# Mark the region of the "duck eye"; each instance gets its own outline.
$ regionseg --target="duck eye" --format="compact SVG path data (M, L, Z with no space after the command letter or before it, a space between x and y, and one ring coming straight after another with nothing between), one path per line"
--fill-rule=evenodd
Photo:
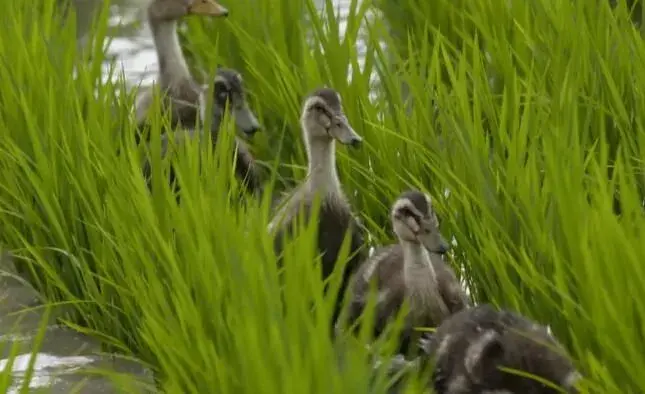
M314 104L309 107L309 111L316 112L326 113L326 112L322 105L318 104Z
M225 82L220 80L221 81L216 81L214 85L214 91L217 96L219 96L223 94L228 94L229 92L229 88L227 84Z
M403 217L411 217L415 219L416 220L415 214L413 213L411 209L407 208L402 208L399 210L399 214Z

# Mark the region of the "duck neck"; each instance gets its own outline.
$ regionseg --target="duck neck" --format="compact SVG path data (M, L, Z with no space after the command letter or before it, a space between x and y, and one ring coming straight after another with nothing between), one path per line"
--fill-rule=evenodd
M180 46L177 31L177 20L156 20L152 19L150 23L158 59L161 83L164 88L171 88L184 81L191 79L190 72Z
M308 165L307 180L310 190L318 192L324 195L333 194L340 194L341 190L336 168L335 164L335 146L334 141L325 141L309 139L307 145Z
M430 255L426 248L422 244L403 240L400 241L403 251L405 276L406 280L412 280L419 277L420 274L427 277L428 275L434 279L436 275L431 262Z

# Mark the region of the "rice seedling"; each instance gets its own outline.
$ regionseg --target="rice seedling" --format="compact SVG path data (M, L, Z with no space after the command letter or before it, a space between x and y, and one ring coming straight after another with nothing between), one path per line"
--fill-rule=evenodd
M122 83L101 83L102 40L106 30L106 6L93 31L93 46L87 58L78 56L73 23L61 28L54 0L46 0L38 8L19 0L8 0L0 37L0 180L0 241L21 256L19 269L49 300L73 302L65 323L103 340L108 348L145 361L155 371L160 387L167 392L277 393L294 392L388 392L386 370L372 368L368 352L359 344L334 345L327 332L333 299L324 296L314 260L314 227L305 224L284 255L285 275L279 276L267 230L271 191L279 192L304 176L305 154L298 123L300 100L310 90L325 83L340 91L348 118L366 143L359 152L338 148L338 168L344 187L376 243L389 242L388 205L408 185L444 197L435 202L445 232L458 241L451 259L476 299L516 310L548 325L571 352L590 392L642 392L645 382L638 372L645 363L643 331L643 208L645 137L642 114L645 46L622 1L614 10L608 4L566 3L544 0L529 2L403 2L398 12L386 1L378 13L371 1L351 2L345 34L329 5L323 14L310 2L243 0L229 3L230 18L208 21L190 18L184 42L196 66L213 71L218 63L241 70L249 90L251 104L265 129L251 141L255 153L266 165L269 192L261 200L248 197L240 205L227 145L235 128L227 121L215 152L190 142L171 158L159 160L159 131L166 118L153 115L151 151L133 145L134 126L129 113L134 97L122 91ZM141 174L142 156L152 154L153 177L160 180L172 161L183 189L179 206L166 182L156 182L149 193ZM377 349L387 355L393 344L379 343ZM419 392L419 380L411 379L409 392ZM363 33L366 47L359 52L356 43ZM374 90L370 78L377 73L380 85Z

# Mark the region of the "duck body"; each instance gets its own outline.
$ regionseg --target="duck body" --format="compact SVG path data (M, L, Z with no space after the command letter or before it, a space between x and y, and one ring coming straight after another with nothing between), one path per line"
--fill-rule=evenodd
M199 104L207 86L199 85L194 81L190 80L174 88L161 91L160 100L160 104L162 113L167 113L169 117L169 122L168 126L170 130L181 129L194 130L197 126L199 115ZM136 107L137 131L135 135L135 143L150 142L149 124L145 118L153 99L153 89L149 88L141 92L135 105ZM162 134L163 135L168 130L164 130Z
M360 222L355 215L345 197L332 194L321 195L318 217L317 247L321 254L323 279L329 278L335 268L338 256L346 234L350 236L350 244L349 259L344 270L349 273L355 271L359 264L367 255L364 247L365 239L365 232ZM310 218L316 196L315 191L303 187L292 195L284 209L283 226L274 234L274 248L279 254L282 250L282 244L286 235L291 235L291 226L300 215L304 214L305 218Z
M262 178L255 161L255 159L248 146L241 138L235 136L232 143L235 154L234 162L235 170L235 175L242 184L243 188L253 194L258 195L262 192ZM169 144L169 139L173 137L175 145L181 145L185 138L194 138L198 132L197 129L192 129L185 128L161 135L162 153L163 158L168 154ZM176 178L176 173L173 165L169 167L168 180L172 187L174 193L180 193L180 187ZM150 160L145 160L143 168L143 174L149 185L149 187L152 173ZM215 143L210 145L215 150Z
M282 253L284 239L293 235L293 226L302 214L308 223L316 200L319 197L319 204L316 245L321 258L321 273L323 281L328 279L336 269L340 251L346 235L350 237L349 244L348 259L341 274L342 276L336 303L333 310L332 323L338 318L345 294L352 276L367 256L367 249L365 245L365 230L360 221L354 213L349 203L344 196L333 193L328 193L321 196L306 183L279 205L285 204L282 209L282 219L281 224L274 233L274 250L278 256ZM278 257L278 263L282 268L282 259Z
M409 299L411 311L417 324L431 327L435 327L448 316L469 306L471 301L460 285L451 267L444 262L441 254L428 252L427 261L432 267L415 266L410 268L406 274L405 253L401 244L395 244L376 249L368 263L362 265L355 282L356 288L356 293L366 296L369 290L370 281L375 281L378 291L383 292L381 297L385 297L383 306L379 308L380 314L384 319L377 325L380 329L387 319L402 307L404 300ZM352 305L352 316L356 317L362 310L366 300L360 296Z
M410 345L417 342L414 339L414 327L435 327L452 314L469 306L470 301L453 271L442 259L443 254L447 252L449 246L438 230L438 222L435 214L431 207L430 197L414 190L403 193L394 204L392 211L392 222L400 242L376 249L372 256L363 262L353 278L351 289L352 295L348 317L348 323L355 323L362 314L368 302L371 286L375 287L377 298L374 332L375 336L381 335L386 326L400 311L407 300L410 309L405 317L405 325L400 338L399 351L406 354L417 348Z
M503 371L498 368L502 366L528 373L558 385L568 393L578 393L574 385L580 376L563 348L545 327L517 313L505 310L499 310L488 304L483 304L454 313L440 325L430 340L422 342L421 348L426 354L425 361L434 363L431 386L437 394L476 394L499 393L522 394L554 394L560 392L537 380Z
M340 95L332 88L320 88L309 94L304 103L301 122L309 162L307 176L304 182L283 198L268 228L274 238L274 249L278 257L278 262L282 265L281 255L285 238L293 234L293 225L302 213L308 222L315 202L319 201L317 248L322 257L322 279L327 279L335 270L340 250L346 234L351 237L348 260L342 273L341 284L332 319L336 320L351 273L368 254L364 245L364 229L352 210L351 205L343 192L335 166L335 141L355 147L359 145L362 140L351 127L343 112Z

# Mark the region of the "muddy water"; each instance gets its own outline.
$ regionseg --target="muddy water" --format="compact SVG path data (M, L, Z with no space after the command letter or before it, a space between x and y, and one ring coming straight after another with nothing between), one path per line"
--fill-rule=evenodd
M37 332L43 321L44 313L36 292L21 281L12 276L14 268L3 259L0 263L0 374L11 373L12 384L7 393L19 393L24 384L29 387L28 393L47 392L57 394L80 393L94 394L113 393L136 393L145 392L132 379L151 384L151 375L141 365L112 356L101 354L100 344L91 338L53 324L53 316L49 320L36 357L33 361L31 352L34 347ZM149 29L145 26L135 28L140 17L140 4L145 0L117 0L112 4L110 24L115 27L115 36L110 37L110 44L107 49L107 54L123 72L130 85L148 85L153 82L157 71L156 56ZM81 46L84 40L83 31L89 28L92 14L99 9L100 0L74 0L77 13L77 25L81 31L78 37ZM111 375L121 372L126 380L120 379L118 385L109 378L91 373L94 368L109 371ZM341 20L347 13L350 0L336 0L337 10ZM25 376L32 363L31 379ZM108 73L111 64L105 63L104 71ZM366 47L359 42L359 50ZM324 0L320 0L321 10ZM52 316L57 315L54 309Z
M0 350L0 371L11 372L12 384L6 393L18 393L24 382L29 365L33 362L32 377L28 380L29 392L45 392L57 394L80 393L140 393L144 392L133 379L150 382L150 375L140 364L100 354L100 344L94 340L71 330L54 325L54 318L61 310L51 309L49 315L46 314L36 292L22 281L16 278L13 266L3 258L0 262ZM92 369L100 369L123 374L126 381L124 389L107 378L91 373ZM44 322L46 326L43 338L40 342L39 352L32 361L32 350L37 343L37 335Z

